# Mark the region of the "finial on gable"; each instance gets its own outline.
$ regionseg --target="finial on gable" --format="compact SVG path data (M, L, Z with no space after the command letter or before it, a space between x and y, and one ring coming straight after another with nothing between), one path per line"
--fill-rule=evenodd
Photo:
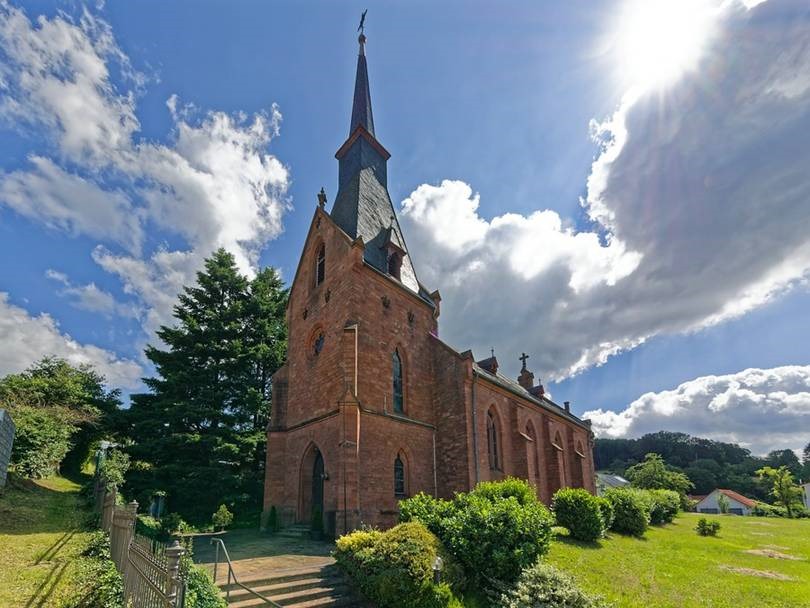
M318 202L320 208L324 208L327 201L327 197L324 189L323 186L317 196Z

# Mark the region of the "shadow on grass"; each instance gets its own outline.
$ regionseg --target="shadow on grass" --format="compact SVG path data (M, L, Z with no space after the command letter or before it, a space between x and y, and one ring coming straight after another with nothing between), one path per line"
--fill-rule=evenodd
M68 565L68 562L55 563L51 569L25 605L25 608L42 608L49 605L50 597L64 575Z
M50 488L31 480L12 475L8 479L8 484L0 496L0 534L15 535L25 535L43 533L63 533L68 534L77 527L84 514L83 506L75 491L62 491Z
M583 541L572 538L567 534L557 533L554 540L561 543L579 548L588 550L601 549L602 547L602 541Z

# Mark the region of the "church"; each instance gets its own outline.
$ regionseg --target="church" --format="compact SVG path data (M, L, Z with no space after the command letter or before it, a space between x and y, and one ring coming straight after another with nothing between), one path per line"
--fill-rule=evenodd
M517 380L503 375L495 356L476 361L470 350L461 352L439 339L440 294L420 284L387 189L388 150L376 139L365 51L366 36L361 32L349 136L338 150L338 190L330 212L322 188L290 291L287 318L289 333L288 361L273 377L272 414L268 427L264 510L276 509L279 524L308 523L320 516L327 534L338 535L362 525L389 527L397 521L399 500L421 492L446 498L471 489L479 482L513 476L527 479L547 505L556 489L569 486L595 491L591 424L572 415L567 401L562 408L545 395L522 357L523 367Z

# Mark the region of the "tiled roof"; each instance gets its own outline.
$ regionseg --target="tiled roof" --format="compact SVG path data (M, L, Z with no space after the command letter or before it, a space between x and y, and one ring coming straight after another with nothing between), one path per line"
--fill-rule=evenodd
M717 491L723 494L729 498L733 499L742 504L750 508L752 508L756 505L756 501L748 498L732 490L718 488Z

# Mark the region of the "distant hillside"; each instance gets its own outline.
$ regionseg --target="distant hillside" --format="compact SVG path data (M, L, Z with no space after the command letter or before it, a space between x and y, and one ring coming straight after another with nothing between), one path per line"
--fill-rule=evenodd
M793 450L774 450L765 457L753 456L749 450L736 444L695 437L682 433L661 431L633 439L595 439L595 461L597 469L622 475L628 467L641 461L647 453L653 452L661 455L667 464L684 472L695 485L694 494L705 494L718 487L731 489L753 498L767 500L767 486L756 479L755 471L766 465L777 467L783 465L788 466L796 478L810 479L810 460L806 456L804 466Z

